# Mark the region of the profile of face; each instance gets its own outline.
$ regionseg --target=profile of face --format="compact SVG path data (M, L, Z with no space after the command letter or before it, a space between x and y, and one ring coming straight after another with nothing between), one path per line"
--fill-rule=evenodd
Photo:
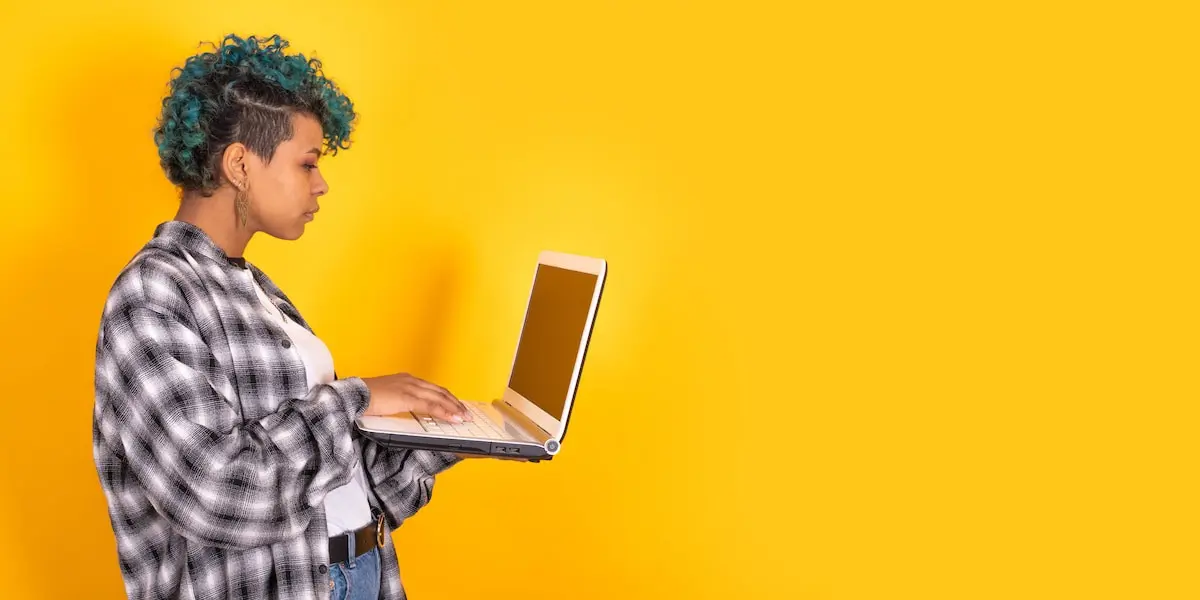
M328 192L328 186L318 168L324 131L316 118L308 114L296 113L291 116L293 135L279 144L268 163L242 144L234 144L225 152L224 165L231 181L243 183L246 196L249 200L247 224L251 231L260 231L279 239L295 240L303 234L307 223L312 221L319 208L318 199Z

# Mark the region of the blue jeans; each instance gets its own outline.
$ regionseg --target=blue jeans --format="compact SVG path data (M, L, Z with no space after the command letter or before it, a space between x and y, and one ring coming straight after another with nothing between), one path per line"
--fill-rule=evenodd
M330 596L331 600L377 600L380 593L380 586L381 568L378 547L344 564L338 564L331 566L329 572L334 585Z

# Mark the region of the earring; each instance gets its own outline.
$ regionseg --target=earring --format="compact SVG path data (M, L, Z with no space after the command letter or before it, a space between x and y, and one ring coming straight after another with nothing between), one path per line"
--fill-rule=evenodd
M239 219L243 227L247 226L249 206L249 198L242 186L238 184L235 194L235 208Z

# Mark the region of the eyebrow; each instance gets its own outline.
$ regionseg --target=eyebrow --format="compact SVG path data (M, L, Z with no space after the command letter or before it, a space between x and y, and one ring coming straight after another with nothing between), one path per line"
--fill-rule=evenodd
M321 155L319 147L318 149L314 147L307 151L306 154L308 153L315 154L319 156Z

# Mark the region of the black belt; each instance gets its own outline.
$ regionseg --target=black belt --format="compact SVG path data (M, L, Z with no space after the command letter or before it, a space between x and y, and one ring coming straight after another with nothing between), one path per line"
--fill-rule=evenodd
M329 538L329 561L331 565L348 561L351 557L355 558L376 548L383 548L387 533L382 513L379 513L373 522L361 528Z

